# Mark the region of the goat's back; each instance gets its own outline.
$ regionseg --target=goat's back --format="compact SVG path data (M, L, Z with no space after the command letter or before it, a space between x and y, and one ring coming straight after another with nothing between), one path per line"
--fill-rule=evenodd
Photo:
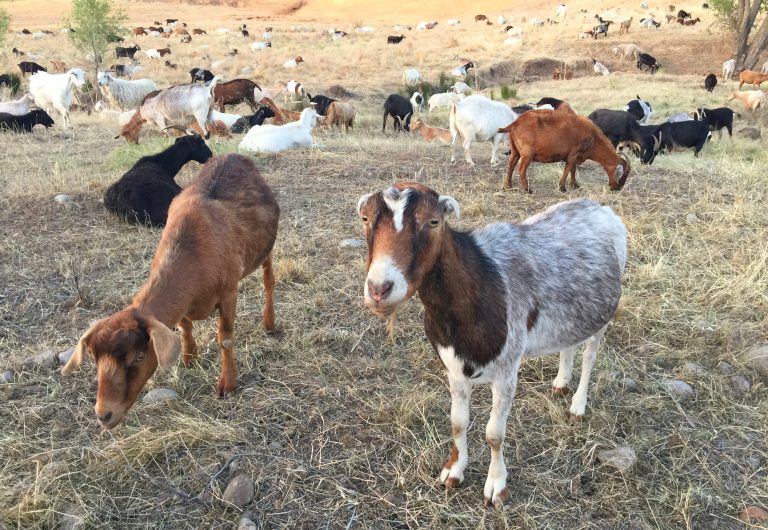
M179 194L170 206L167 223L155 259L160 259L161 254L173 252L177 245L184 246L212 268L209 275L223 278L244 277L257 268L270 253L276 239L279 216L279 207L270 188L252 161L243 155L229 154L224 156L211 158L203 167L193 182ZM238 269L238 274L232 275L232 268Z

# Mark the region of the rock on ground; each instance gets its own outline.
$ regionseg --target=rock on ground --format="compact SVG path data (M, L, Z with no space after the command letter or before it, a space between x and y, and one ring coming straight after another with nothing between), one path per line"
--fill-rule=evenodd
M692 397L694 394L694 389L687 383L683 381L677 380L668 380L670 379L662 381L661 383L664 388L675 397L682 398Z
M5 383L10 383L14 381L15 376L14 372L10 370L5 370L0 376L0 382Z
M222 497L224 501L233 505L239 508L243 508L253 500L255 495L255 488L254 483L251 477L245 474L241 474L232 479L227 486Z
M239 524L236 530L257 530L258 528L256 524L250 519L246 517L240 519Z
M706 375L707 372L705 368L699 364L694 362L686 362L683 367L684 371L699 376Z
M750 506L743 510L738 518L743 522L748 523L763 522L768 521L768 512L763 508L756 506Z
M740 392L749 392L751 388L751 384L749 380L745 376L741 375L735 375L731 377L731 382L734 389Z
M178 394L175 390L164 388L156 388L151 390L142 398L142 402L146 404L150 404L157 403L178 398Z
M54 201L59 204L64 204L69 202L72 200L72 196L67 194L56 194L58 195L54 196Z
M35 367L49 365L52 367L58 363L58 359L56 354L51 351L45 351L33 357L27 359L23 361L23 365L29 367Z
M343 239L339 244L339 248L361 248L365 246L365 244L362 240L356 239Z
M765 345L755 346L746 351L744 355L746 361L756 369L766 375L768 375L768 344Z

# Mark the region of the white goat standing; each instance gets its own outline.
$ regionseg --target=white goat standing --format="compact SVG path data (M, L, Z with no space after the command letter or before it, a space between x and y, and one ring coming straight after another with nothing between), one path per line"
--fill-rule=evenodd
M723 63L722 80L731 79L735 71L736 63L736 59L730 59Z
M62 74L50 74L41 71L31 75L29 82L29 90L38 106L44 109L51 115L50 109L56 109L62 116L62 127L67 128L71 127L69 116L69 110L72 104L74 89L82 87L85 81L84 71L76 68Z
M403 83L407 86L413 86L423 82L423 76L418 70L414 69L405 69L403 76Z
M511 108L502 103L493 101L483 95L471 95L452 105L449 120L452 137L451 162L455 162L455 151L454 146L459 135L463 138L463 147L467 163L475 165L471 157L470 149L472 141L494 141L491 156L491 165L498 164L498 151L499 143L506 137L506 133L499 133L499 129L507 126L516 120L518 116Z
M106 72L98 72L97 77L98 83L107 99L112 106L124 110L137 108L143 101L147 94L158 89L154 81L148 79L134 80L124 80L118 79Z
M251 128L239 145L240 149L256 152L280 152L296 147L311 147L316 146L311 135L311 131L321 118L312 106L302 111L299 120L279 126L275 125L265 125Z
M441 93L434 94L428 99L428 106L429 112L432 112L434 108L448 107L460 101L465 97L464 95L451 92Z

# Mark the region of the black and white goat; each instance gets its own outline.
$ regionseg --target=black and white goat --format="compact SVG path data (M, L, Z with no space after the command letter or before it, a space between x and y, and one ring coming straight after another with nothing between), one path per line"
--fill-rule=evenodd
M719 133L719 138L722 138L722 129L724 128L728 131L729 137L732 137L733 119L735 114L738 116L732 109L725 107L715 108L717 109L698 108L693 115L695 120L707 123L710 131Z
M647 125L651 119L652 113L652 108L649 102L641 100L639 94L636 99L629 102L625 105L623 110L628 112L633 115L640 125Z
M32 132L34 125L42 125L47 129L55 124L53 120L43 109L35 109L23 115L17 115L6 113L0 113L0 130L8 130L19 133Z
M450 214L459 215L459 202L416 183L400 182L382 192L361 196L357 207L368 245L367 276L364 285L364 302L377 316L390 316L416 292L423 303L425 333L446 367L451 395L452 450L438 477L447 488L460 486L468 462L467 431L470 421L470 396L475 385L491 384L493 403L485 436L491 450L491 460L483 494L487 504L501 505L509 495L503 449L507 420L516 391L519 368L523 358L560 353L560 367L552 390L562 394L572 377L574 355L578 347L585 344L580 380L570 407L570 415L579 420L586 412L588 385L601 339L618 306L622 290L621 279L627 258L627 235L621 219L610 209L588 199L561 202L519 223L496 223L468 232L454 231L445 221Z
M655 74L655 73L661 66L654 57L646 53L638 53L638 60L636 64L637 68L642 71L644 65L646 68L646 70L651 72L651 74Z
M181 188L175 181L175 176L190 159L204 164L213 154L201 136L193 133L177 139L173 145L158 154L142 157L116 182L109 187L105 193L104 200L105 207L130 223L154 226L165 225L171 201L181 192Z
M398 94L391 94L386 100L383 106L384 110L382 132L384 132L386 127L387 117L390 116L393 118L393 128L397 131L403 129L410 132L410 122L413 115L413 108L411 102L404 97Z
M230 129L232 133L238 134L247 132L251 128L255 126L261 126L266 118L270 118L275 116L275 113L268 107L262 104L253 115L242 117L233 124Z

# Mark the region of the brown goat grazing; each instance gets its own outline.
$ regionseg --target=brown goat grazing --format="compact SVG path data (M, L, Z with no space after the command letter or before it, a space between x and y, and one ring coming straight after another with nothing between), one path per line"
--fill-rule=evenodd
M196 360L198 349L192 334L193 321L207 319L217 308L219 313L217 340L222 348L222 367L216 390L220 396L237 388L237 369L233 354L234 326L239 281L261 265L266 294L262 323L267 330L274 330L272 251L278 229L279 207L271 191L250 158L237 154L211 158L201 170L195 180L174 199L151 266L149 278L128 307L93 324L80 338L69 361L61 371L68 376L79 367L88 351L96 361L98 385L95 410L99 423L108 430L120 423L157 367L171 368L181 355L184 365L188 367ZM178 325L182 330L181 340L171 329Z
M700 18L697 17L696 19L688 19L683 22L684 25L687 26L692 26L699 22L700 22Z
M189 35L189 33L186 29L182 28L178 29L176 29L175 32L176 35Z
M630 17L629 19L621 21L620 26L620 32L619 30L620 35L624 33L628 33L633 17Z
M576 179L576 167L587 160L593 160L603 166L608 176L609 184L612 190L619 190L625 182L630 170L629 160L623 155L618 155L610 141L593 122L561 106L556 110L535 110L524 113L513 123L498 131L509 133L511 148L508 171L502 187L510 188L512 176L516 164L520 161L519 175L520 185L523 190L530 192L526 174L527 169L531 162L549 163L565 161L565 168L559 183L560 191L566 191L565 182L567 175L571 172L571 188L579 188Z
M214 102L219 112L225 112L225 105L236 105L242 103L247 103L254 112L258 107L254 97L254 88L261 88L257 84L247 79L236 79L228 82L218 83L214 88L213 94L214 96Z
M132 34L135 36L140 36L145 34L145 29L142 27L136 27L132 29Z
M276 115L272 118L272 123L276 125L281 125L299 120L300 116L300 112L291 111L278 107L271 98L263 97L259 103L268 107Z
M476 22L481 21L486 21L488 20L487 16L482 14L479 14L475 16L474 19Z
M766 81L768 81L768 74L764 74L760 72L748 70L745 70L739 73L739 77L740 83L738 88L740 91L744 83L754 85L756 89L759 89L761 84Z
M56 72L63 72L67 70L65 62L57 60L51 60L52 70Z
M201 35L206 34L207 36L207 32L205 30L197 28L196 28L192 30L192 34L197 35Z
M133 143L138 144L139 136L143 126L148 121L141 116L141 106L148 100L157 96L160 92L158 89L147 94L142 101L142 103L138 108L131 118L130 121L123 126L120 132L114 139L119 139L120 137L124 137L128 143Z
M566 64L561 67L555 67L553 71L553 80L569 80L573 78L573 70L568 68Z
M426 142L431 143L437 140L447 145L451 145L452 138L450 130L436 127L428 127L421 118L416 118L410 125L411 132L418 132Z
M338 101L333 101L329 104L325 119L322 123L329 126L337 125L341 130L342 123L345 127L345 132L349 133L349 128L353 126L356 113L354 106L349 103Z
M157 51L160 56L160 57L164 57L166 55L171 54L171 51L170 46L166 46L168 47L161 49L157 49Z

